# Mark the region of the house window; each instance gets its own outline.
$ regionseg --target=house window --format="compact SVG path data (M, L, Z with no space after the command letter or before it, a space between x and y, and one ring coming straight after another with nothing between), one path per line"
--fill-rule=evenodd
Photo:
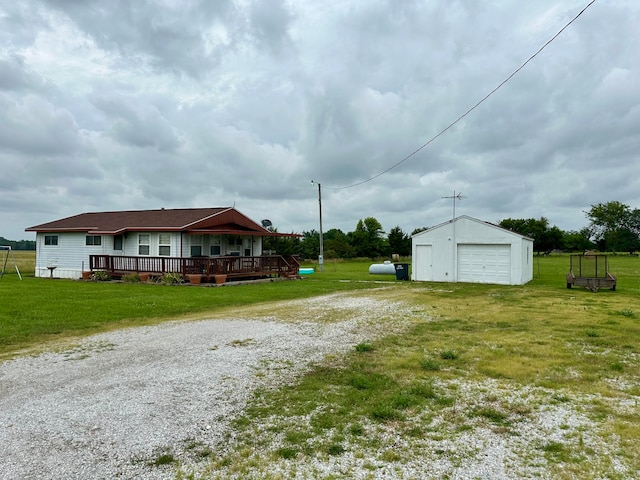
M190 254L193 258L193 256L202 256L202 251L203 235L190 235Z
M123 249L123 236L121 235L117 235L113 237L113 250L118 251L122 251Z
M45 235L44 240L44 244L47 246L57 246L58 244L58 235Z
M170 256L171 252L171 234L159 234L159 243L158 254L161 256Z
M86 238L85 244L88 246L100 246L101 244L101 236L91 235L87 235Z
M211 238L210 255L213 256L217 256L221 255L221 237L219 236L214 236Z
M150 249L150 235L148 234L142 234L138 235L138 254L141 255L149 255Z

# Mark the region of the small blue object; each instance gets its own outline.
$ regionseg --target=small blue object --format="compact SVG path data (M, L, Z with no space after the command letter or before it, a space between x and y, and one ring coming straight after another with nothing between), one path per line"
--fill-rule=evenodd
M302 275L306 275L313 274L314 272L314 268L299 268L299 274Z

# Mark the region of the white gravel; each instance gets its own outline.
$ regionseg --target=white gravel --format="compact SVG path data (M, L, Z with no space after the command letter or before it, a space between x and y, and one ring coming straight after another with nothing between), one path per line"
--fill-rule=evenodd
M236 319L165 323L157 326L131 329L88 337L79 346L63 352L24 357L0 363L0 479L49 479L173 478L173 469L149 465L164 452L170 452L189 464L187 445L196 442L214 450L224 441L229 421L240 412L256 387L290 380L304 368L330 354L342 352L371 337L372 331L367 325L380 329L375 319L387 315L396 307L390 303L372 299L331 295L320 299L292 302L288 306L297 312L297 319L285 323L267 319ZM318 318L337 308L345 319L338 322L317 322Z

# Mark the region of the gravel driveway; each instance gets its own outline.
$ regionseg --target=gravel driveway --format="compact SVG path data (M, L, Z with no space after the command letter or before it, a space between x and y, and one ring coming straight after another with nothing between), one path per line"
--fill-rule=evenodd
M237 318L165 323L157 326L136 328L88 337L72 349L19 358L0 363L0 475L2 479L174 478L173 467L151 466L165 451L177 452L182 462L188 464L187 444L199 443L215 450L223 442L230 420L240 413L256 387L290 381L306 367L330 354L342 352L376 335L377 321L398 306L383 300L339 294L281 305L286 319L265 316L268 312L256 312ZM339 321L334 321L336 312L341 313Z

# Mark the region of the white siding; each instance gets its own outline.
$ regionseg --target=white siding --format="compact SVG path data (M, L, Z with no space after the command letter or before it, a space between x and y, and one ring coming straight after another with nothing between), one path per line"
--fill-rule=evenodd
M263 238L260 236L255 236L253 237L252 238L252 247L253 251L252 255L254 256L258 256L262 255L262 242Z
M103 235L101 245L86 246L86 233L36 233L36 260L35 277L49 277L51 273L49 267L57 267L53 271L53 277L73 279L81 278L83 268L88 271L89 265L89 254L102 254L110 252L113 246L111 238ZM44 235L58 235L58 245L53 246L44 244Z

